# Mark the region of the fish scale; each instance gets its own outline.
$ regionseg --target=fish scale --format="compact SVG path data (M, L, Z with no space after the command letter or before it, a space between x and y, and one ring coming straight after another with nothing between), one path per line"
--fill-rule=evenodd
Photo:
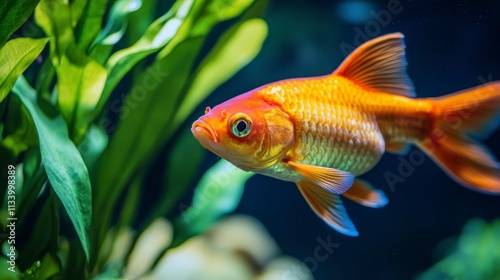
M361 102L360 96L366 96L359 87L357 92L352 92L352 85L348 85L346 80L341 77L326 76L318 78L287 80L270 85L261 89L258 94L269 102L279 106L293 118L297 141L286 157L291 160L306 164L337 168L357 175L365 172L373 167L378 161L384 151L384 140L378 128L375 115L364 113L359 110Z

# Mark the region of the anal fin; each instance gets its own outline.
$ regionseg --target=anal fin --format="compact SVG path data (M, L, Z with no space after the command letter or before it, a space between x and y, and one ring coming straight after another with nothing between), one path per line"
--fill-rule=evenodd
M360 179L356 179L353 184L351 188L342 194L344 196L362 205L373 208L378 208L387 205L388 200L383 191L373 188L370 183Z

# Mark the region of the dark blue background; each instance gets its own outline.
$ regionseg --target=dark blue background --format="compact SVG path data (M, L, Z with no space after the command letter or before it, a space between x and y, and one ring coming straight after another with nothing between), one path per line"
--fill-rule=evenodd
M459 186L428 158L403 182L396 185L393 193L384 177L385 171L397 174L400 161L396 155L386 154L376 168L361 177L387 193L390 203L382 209L369 209L345 200L345 205L360 234L357 238L343 236L330 228L314 214L293 184L258 175L249 181L237 212L254 216L262 222L285 253L301 260L312 257L318 244L317 237L325 239L329 236L341 246L324 261L319 262L314 274L317 279L409 279L431 266L437 259L434 254L436 245L445 238L459 234L462 227L471 218L479 217L489 220L500 217L500 197L481 194ZM419 97L435 97L481 84L478 76L500 80L500 1L405 1L400 2L403 11L391 17L390 24L380 29L380 35L398 31L406 35L408 70ZM204 102L196 112L202 113L205 107L214 105L266 83L286 78L322 75L332 72L344 58L339 44L343 42L354 46L355 27L362 29L374 18L369 15L368 20L357 24L348 23L339 16L339 3L334 1L282 1L272 1L266 17L269 27L269 35L258 57ZM500 129L484 141L496 156L500 155ZM369 10L378 12L387 8L388 1L367 1ZM216 162L217 156L208 153L202 171Z

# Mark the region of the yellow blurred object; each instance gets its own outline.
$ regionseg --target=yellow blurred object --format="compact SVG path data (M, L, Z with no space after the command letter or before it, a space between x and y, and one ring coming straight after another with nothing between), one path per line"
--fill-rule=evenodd
M162 218L158 218L145 230L139 238L129 258L124 274L124 278L134 279L142 275L148 271L155 260L161 253L172 241L173 231L171 223L167 220Z
M241 215L235 215L222 220L215 225L203 235L192 237L178 247L169 250L160 260L153 270L147 273L153 263L162 251L171 243L173 234L171 224L163 219L156 220L140 237L132 252L124 274L124 278L131 279L159 280L164 279L186 280L190 279L219 280L237 280L256 279L260 280L285 279L293 272L295 268L300 267L304 273L301 278L305 280L313 279L312 275L306 267L297 260L286 256L280 256L280 250L265 228L256 219Z

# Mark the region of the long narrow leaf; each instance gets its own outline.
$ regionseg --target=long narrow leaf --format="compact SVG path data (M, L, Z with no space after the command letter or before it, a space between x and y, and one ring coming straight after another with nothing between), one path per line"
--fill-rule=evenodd
M102 23L103 17L106 11L108 0L88 0L83 11L80 21L77 26L75 32L76 41L79 48L83 50L88 50L91 45L100 32Z
M127 48L114 53L109 59L106 67L109 73L109 77L106 83L105 89L97 108L98 113L107 100L112 91L127 72L139 61L149 55L157 51L168 43L175 36L182 25L185 19L189 15L188 11L192 8L193 0L176 1L176 4L169 12L154 22L148 29L144 35L133 45Z
M45 115L36 104L35 93L24 78L21 76L16 83L13 89L14 94L18 96L31 115L35 124L39 138L42 162L53 189L61 201L73 224L78 235L88 261L90 251L89 230L91 215L91 188L87 170L82 158L74 144L69 138L66 125L61 117L50 118Z
M127 26L127 18L129 14L136 11L140 8L142 4L142 0L120 0L115 2L111 10L109 15L109 19L105 27L96 39L93 44L114 45L121 39L124 34L125 30Z
M134 140L145 125L153 126L152 119L156 120L162 115L164 111L152 111L148 108L153 104L165 104L168 100L169 94L156 95L146 94L143 99L138 99L132 104L136 107L133 108L134 116L122 114L122 124L118 127L101 159L99 164L106 167L98 170L94 195L94 214L93 225L95 229L93 241L95 248L99 248L106 232L106 226L110 221L112 210L119 196L138 167L127 162L127 158L137 158L137 149L142 148L137 146ZM192 62L201 47L202 42L201 38L193 38L178 45L171 55L166 58L169 62L160 69L155 69L151 72L145 72L143 77L138 79L144 81L150 81L151 75L160 75L162 79L154 83L158 86L168 85L168 93L177 94L183 87L188 77ZM139 87L135 90L142 90L151 85L145 82L143 87ZM156 125L156 133L160 133L160 128ZM136 98L140 95L131 95L131 98ZM155 141L155 136L149 141ZM126 174L125 177L119 174Z

